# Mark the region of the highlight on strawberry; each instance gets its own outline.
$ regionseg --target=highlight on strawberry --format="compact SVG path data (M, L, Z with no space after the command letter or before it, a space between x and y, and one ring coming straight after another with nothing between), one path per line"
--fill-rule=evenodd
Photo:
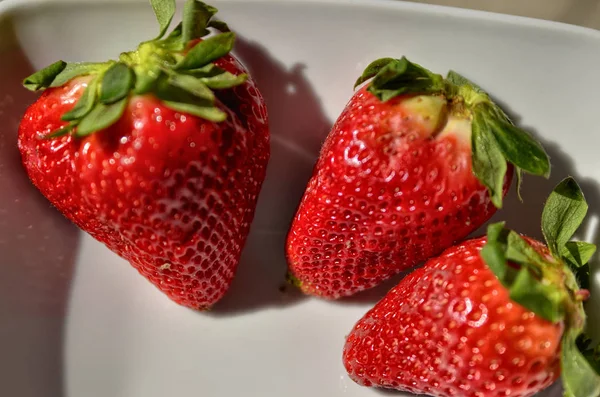
M214 18L218 9L196 0L186 1L181 22L167 35L176 7L175 0L151 0L160 28L157 37L141 43L137 49L120 54L117 60L95 63L56 62L26 78L23 83L31 91L45 91L27 110L19 126L18 144L29 178L48 200L70 220L123 258L175 302L194 309L207 309L224 295L233 279L255 210L258 195L264 180L270 152L267 112L263 98L246 70L230 53L236 38L224 22Z
M332 299L348 296L377 285L391 276L414 266L464 238L483 224L501 207L515 171L519 189L522 172L544 177L550 175L550 161L542 146L526 132L515 125L484 90L452 70L445 78L405 59L384 58L373 62L356 82L357 86L370 81L355 93L337 120L328 136L289 231L286 248L290 277L305 293Z
M600 363L598 351L584 334L586 322L584 302L588 297L590 268L588 263L597 248L592 243L569 241L585 217L588 207L581 190L573 178L567 178L560 183L549 196L542 214L542 227L545 243L523 236L499 223L489 225L486 237L471 239L448 249L405 278L357 323L347 339L343 354L343 362L351 378L361 385L389 388L441 397L464 395L475 396L503 395L515 397L531 396L549 386L561 376L565 397L595 397L600 395Z

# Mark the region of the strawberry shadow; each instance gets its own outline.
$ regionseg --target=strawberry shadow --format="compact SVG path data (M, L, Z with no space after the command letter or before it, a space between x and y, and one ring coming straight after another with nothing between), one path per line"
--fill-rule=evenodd
M0 150L0 266L2 273L0 281L0 379L3 395L27 397L61 397L65 395L63 380L63 336L70 288L80 236L78 229L55 210L30 182L22 166L17 146L17 133L19 121L27 106L35 100L35 96L21 87L21 80L33 71L27 58L19 46L10 20L0 20Z
M304 296L296 289L285 284L287 265L284 251L286 234L311 174L321 146L332 124L322 109L319 98L304 73L305 65L297 64L288 67L272 57L266 49L260 45L238 36L234 53L249 70L265 99L268 108L271 137L271 156L252 227L236 276L227 294L209 313L215 316L227 316L259 310L268 307L282 307L298 303Z
M410 396L419 397L424 397L428 395L422 395L410 394L406 392L401 392L393 389L377 388L373 388L374 394L378 394L384 396L389 396L406 397ZM540 397L561 397L563 394L562 388L559 381L545 390L541 392L536 394L535 396Z
M335 305L349 305L365 307L365 310L370 309L373 305L379 301L406 276L422 265L420 265L410 270L402 272L391 277L375 287L362 291L354 295L336 300L330 302Z
M474 236L484 234L488 223L505 221L507 226L526 235L543 240L540 223L543 206L549 194L556 185L567 176L574 177L582 189L589 207L588 213L582 225L576 233L574 238L590 242L600 246L600 181L582 176L572 160L572 156L564 152L559 144L544 139L542 134L530 128L526 128L533 136L541 142L550 157L552 166L550 179L525 175L521 192L523 203L519 200L514 186L506 197L504 208L496 213L490 220L478 230L473 233ZM588 317L587 335L600 342L600 310L590 310L600 307L600 266L600 255L598 251L590 262L592 270L590 291L592 295L586 304L586 313ZM495 99L517 125L521 119L511 111L510 106Z
M548 140L543 137L543 131L539 132L520 123L521 118L512 111L509 105L494 98L494 101L500 105L515 124L519 125L534 136L542 144L549 156L552 165L550 178L546 179L525 174L521 190L522 202L518 198L516 190L516 181L513 180L513 185L504 202L504 208L500 210L484 225L473 233L472 236L484 234L488 224L500 221L505 221L507 226L531 237L542 239L541 226L541 216L544 204L552 189L562 180L568 176L574 177L579 184L589 205L589 211L586 219L576 235L577 238L586 240L598 244L600 240L600 235L593 230L597 219L600 215L600 182L592 178L583 177L576 168L571 155L563 151L559 144Z
M405 397L409 396L420 397L424 397L427 395L422 395L410 394L406 392L403 392L392 389L382 388L373 388L373 391L377 394L385 396L390 396Z

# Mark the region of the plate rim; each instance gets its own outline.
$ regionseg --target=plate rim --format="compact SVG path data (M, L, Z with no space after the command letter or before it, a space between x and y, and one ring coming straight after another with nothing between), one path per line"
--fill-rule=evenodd
M399 0L217 0L222 3L253 3L274 4L278 5L285 4L295 5L310 4L332 5L344 7L357 7L391 9L398 12L405 11L424 14L445 15L449 17L474 21L486 21L502 25L514 25L544 30L558 31L562 33L580 35L600 40L600 30L593 28L562 22L523 16L451 6L410 2ZM148 0L9 0L0 0L0 17L8 13L35 6L55 5L59 6L70 5L128 4L147 3ZM177 0L179 4L183 0Z

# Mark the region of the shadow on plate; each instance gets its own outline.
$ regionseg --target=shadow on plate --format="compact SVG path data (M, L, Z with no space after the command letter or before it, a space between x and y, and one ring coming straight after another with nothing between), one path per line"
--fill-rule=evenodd
M79 230L58 213L34 187L29 181L22 167L16 144L18 123L27 106L36 98L20 85L20 81L32 72L32 68L16 41L10 21L0 21L0 95L0 265L2 272L0 279L0 380L2 395L25 397L64 397L63 374L63 332L70 286L78 243Z
M284 249L286 234L311 174L322 143L331 127L331 123L322 110L319 98L304 74L305 66L300 64L287 67L272 57L265 48L240 36L236 43L234 53L245 65L257 83L267 103L271 136L271 156L267 172L267 177L262 189L251 233L242 257L238 272L228 293L213 309L210 314L217 316L249 312L272 306L285 306L299 301L303 295L294 288L285 286L286 262Z
M374 388L375 393L384 396L394 396L403 397L407 396L420 397L426 397L426 395L423 395L409 394L406 392L400 392L393 389L381 388Z
M238 273L229 293L214 309L213 314L229 314L257 309L263 306L281 306L296 302L303 295L292 288L286 288L284 294L280 290L286 269L284 250L286 233L310 175L321 144L332 125L320 107L318 97L303 75L301 64L288 69L270 56L265 49L256 44L240 38L236 48L237 54L247 66L259 85L268 105L272 137L272 156L253 227ZM580 177L570 156L562 151L559 145L542 139L543 135L529 129L542 143L550 156L552 163L552 173L549 179L525 175L522 190L523 203L517 198L515 182L505 201L504 209L499 211L484 225L473 233L471 237L483 235L489 223L503 220L510 227L524 234L541 239L540 221L543 205L552 188L568 175L575 177L581 186L590 205L588 217L581 231L586 231L600 216L600 186L597 181ZM332 304L371 305L377 302L410 271L396 275L380 285L351 297L332 302ZM588 229L586 236L578 232L578 237L596 243L600 243L600 234ZM600 329L600 314L590 313L590 323L593 329ZM519 124L520 119L507 105L497 101L515 123Z
M540 393L536 394L536 397L561 397L563 392L560 382L558 382L548 388L544 391ZM390 396L405 397L409 396L420 397L426 397L426 395L417 395L409 394L405 392L401 392L391 389L373 388L376 394L383 396Z
M520 117L515 115L511 108L506 104L494 99L505 111L513 121L516 124L527 130L541 142L549 155L552 166L550 179L546 179L524 174L522 193L523 202L518 201L515 183L505 201L505 207L496 213L489 223L504 220L508 226L524 234L537 238L542 238L540 221L544 203L553 188L562 180L568 176L573 176L580 185L585 195L590 208L586 220L576 236L580 238L591 238L594 243L599 243L600 235L588 229L595 221L592 219L600 217L600 183L594 179L581 177L576 169L572 159L574 153L568 154L563 151L559 144L545 140L543 136L543 131L536 131L520 124ZM478 234L484 233L485 229L480 229ZM571 131L565 131L566 135ZM587 231L585 235L581 233Z
M505 209L497 213L488 223L504 220L508 226L522 233L538 239L543 239L540 222L543 206L547 197L555 186L563 179L568 176L574 177L580 185L589 206L588 214L583 224L576 234L576 238L600 245L600 182L594 179L582 177L575 167L572 158L576 153L567 154L561 148L559 144L543 140L543 131L528 130L542 143L550 157L552 165L551 176L547 179L525 175L522 192L523 203L518 200L514 187L506 201ZM591 291L591 299L586 303L587 307L600 307L600 275L599 256L598 252L592 260ZM586 310L588 317L588 328L587 333L596 340L600 341L600 310ZM515 123L519 124L520 118L514 115L509 106L496 100ZM483 233L486 229L481 228L479 234ZM566 135L571 131L565 131Z

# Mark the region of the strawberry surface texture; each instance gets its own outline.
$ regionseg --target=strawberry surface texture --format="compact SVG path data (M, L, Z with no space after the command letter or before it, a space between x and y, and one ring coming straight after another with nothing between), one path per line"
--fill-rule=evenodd
M587 211L587 205L577 184L571 177L561 182L550 196L543 213L542 226L546 243L522 236L498 223L489 226L487 236L468 240L449 248L406 277L356 323L348 337L343 352L343 362L350 377L360 385L381 387L440 397L466 396L473 397L501 396L526 397L540 392L562 377L566 397L594 397L600 393L599 351L584 334L586 316L582 302L589 298L589 261L596 248L592 243L568 241Z
M553 383L560 374L560 343L564 325L551 323L511 300L508 292L478 255L485 242L485 238L479 238L446 250L439 259L434 259L408 276L381 302L359 322L347 342L343 357L350 375L361 384L394 387L417 393L428 393L441 396L530 396Z
M27 109L19 128L18 143L24 166L32 182L53 205L78 226L123 258L175 302L194 309L208 309L225 294L233 278L250 228L270 153L267 109L258 88L243 66L229 53L235 37L221 21L211 19L217 10L196 0L186 3L186 11L197 17L187 18L166 38L143 43L136 51L122 54L118 61L95 64L54 64L24 80L28 88L45 90L36 102ZM208 28L226 31L207 38L200 37L209 32Z
M548 158L541 146L525 132L517 128L479 87L455 73L444 79L404 59L398 60L386 59L375 61L358 83L374 78L354 94L335 123L323 146L321 153L289 231L286 249L291 276L305 293L331 299L348 296L377 285L395 274L412 267L463 239L487 221L501 205L511 183L514 168L520 177L523 170L535 175L548 175L549 169Z

